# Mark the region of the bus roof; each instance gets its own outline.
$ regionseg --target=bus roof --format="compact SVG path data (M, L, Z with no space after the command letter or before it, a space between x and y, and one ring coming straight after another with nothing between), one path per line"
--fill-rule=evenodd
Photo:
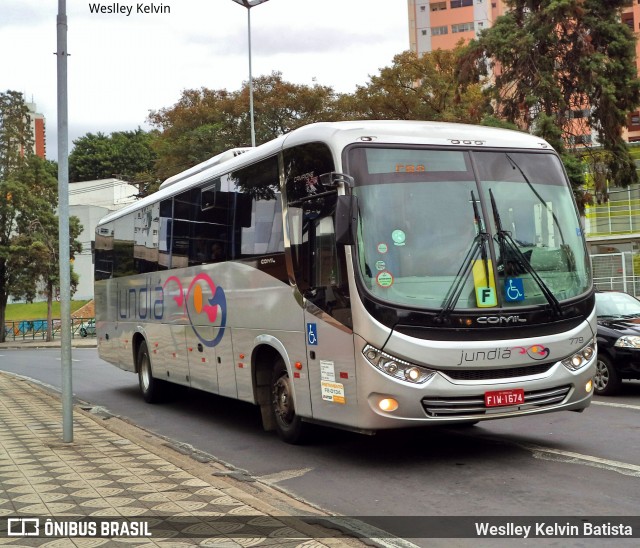
M163 183L158 191L136 202L109 214L100 221L98 225L108 222L209 180L244 165L250 165L283 149L310 142L331 142L335 150L341 150L349 144L355 142L443 146L468 146L482 148L496 148L552 150L551 146L542 138L523 132L493 127L454 123L417 121L379 120L369 121L320 122L301 127L255 148L233 149L226 151L169 178Z

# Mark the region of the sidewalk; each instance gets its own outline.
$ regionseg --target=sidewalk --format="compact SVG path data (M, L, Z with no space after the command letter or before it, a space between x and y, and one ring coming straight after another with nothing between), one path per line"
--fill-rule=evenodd
M248 546L321 547L340 548L365 546L361 541L319 524L326 513L257 481L238 481L231 470L212 456L185 450L179 445L145 431L118 418L74 407L73 443L63 443L61 397L24 379L0 371L0 544L14 546L214 546L222 548ZM14 536L17 532L32 533L33 536Z

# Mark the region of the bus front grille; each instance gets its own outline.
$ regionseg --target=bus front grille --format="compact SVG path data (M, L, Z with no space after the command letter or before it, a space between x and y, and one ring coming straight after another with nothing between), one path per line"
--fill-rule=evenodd
M439 370L439 372L454 380L474 381L475 380L493 380L511 378L536 375L545 373L558 362L549 362L547 363L537 364L513 368L503 369L474 369L470 370L452 369Z
M525 391L525 403L517 406L503 407L485 407L484 395L457 397L426 397L422 399L422 404L427 416L445 418L464 417L496 414L503 410L519 407L523 409L537 407L549 407L563 402L571 389L569 385L541 390Z

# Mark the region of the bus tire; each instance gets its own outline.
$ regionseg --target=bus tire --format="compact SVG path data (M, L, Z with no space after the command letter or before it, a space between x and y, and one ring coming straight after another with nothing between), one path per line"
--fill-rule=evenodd
M274 366L271 383L271 404L276 430L280 438L287 443L296 444L300 444L304 442L308 427L295 412L291 380L283 360L280 358Z
M144 399L148 403L158 403L163 400L165 391L165 383L161 380L154 378L152 372L150 356L147 346L146 341L142 341L138 350L137 359L137 365L140 390Z

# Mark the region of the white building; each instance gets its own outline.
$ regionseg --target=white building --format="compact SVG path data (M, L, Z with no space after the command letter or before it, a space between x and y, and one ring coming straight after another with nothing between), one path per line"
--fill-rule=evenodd
M82 245L82 252L75 255L74 270L79 276L79 285L72 299L83 300L90 300L94 297L93 252L95 241L95 229L99 220L107 214L135 201L138 193L138 188L120 179L111 178L99 180L69 183L69 205L70 215L78 217L83 227L83 231L78 238Z

